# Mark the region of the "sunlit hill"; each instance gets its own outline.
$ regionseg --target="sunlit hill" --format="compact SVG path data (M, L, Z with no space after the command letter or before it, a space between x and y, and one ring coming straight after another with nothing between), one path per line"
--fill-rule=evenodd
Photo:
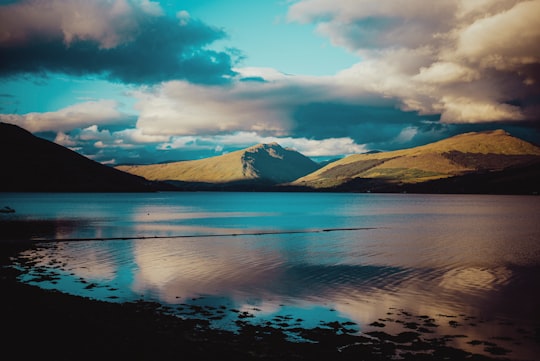
M395 151L351 155L323 166L293 149L284 148L276 143L255 145L245 149L205 159L146 165L125 165L114 168L98 163L71 150L44 139L37 137L17 126L0 123L0 140L3 174L0 178L0 191L97 191L220 190L381 192L446 193L537 194L540 190L540 147L515 137L502 130L462 134L423 146Z
M160 181L166 181L181 186L196 185L200 186L225 185L229 186L252 185L273 185L293 181L318 169L319 165L309 158L296 151L283 148L277 143L260 144L241 150L222 155L199 160L175 162L163 164L124 166L118 166L117 169L144 177L149 180Z
M380 192L461 193L537 193L540 176L540 147L512 136L504 130L491 131L466 133L423 146L395 151L352 155L321 167L296 151L284 149L277 144L261 144L229 154L199 160L140 166L120 166L118 169L156 181L165 181L187 189L223 189L234 184L238 189L258 185L272 186L272 190Z
M518 190L510 188L520 185L535 188L533 179L539 179L540 147L517 138L502 130L466 133L426 145L397 151L352 155L332 163L306 176L296 180L291 184L318 189L335 189L365 191L389 191L406 190L417 191L481 193L485 192L512 193Z

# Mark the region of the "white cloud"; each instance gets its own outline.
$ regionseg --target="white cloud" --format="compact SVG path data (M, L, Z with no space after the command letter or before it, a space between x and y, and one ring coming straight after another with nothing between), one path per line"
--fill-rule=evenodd
M102 142L104 141L98 141L94 143L94 146L97 148L106 148L106 145Z
M58 144L70 148L68 147L73 147L77 145L77 142L71 137L67 134L63 132L58 132L54 140L54 142Z
M97 125L93 125L83 129L78 133L78 137L80 140L87 141L94 141L99 140L97 141L109 140L112 138L111 133L107 130L100 130Z
M147 0L138 0L139 6L144 12L150 15L156 16L160 16L164 15L164 12L159 2L155 1Z
M377 111L397 105L403 110L439 116L444 124L483 123L505 121L538 120L539 110L517 105L523 99L537 99L538 69L540 62L540 27L536 26L540 12L540 0L441 0L426 7L426 0L300 0L290 5L289 20L316 24L318 32L359 55L362 60L334 76L316 77L287 75L270 68L235 68L237 76L225 85L211 86L179 81L169 81L133 92L139 117L136 128L116 132L104 125L125 124L127 116L119 111L119 105L113 101L101 100L77 104L54 112L0 115L0 121L16 124L33 132L57 131L57 143L72 147L81 143L105 150L109 148L155 148L163 150L209 150L215 152L274 141L310 156L332 156L367 151L363 142L384 142L375 136L405 144L429 131L418 127L420 117L410 120L394 119L405 113ZM132 12L139 11L156 16L164 13L158 3L147 0L82 1L74 0L44 2L29 0L4 7L1 16L0 43L23 41L30 36L61 36L66 44L79 40L95 40L104 48L110 48L130 41L139 24ZM191 15L184 11L177 14L178 21L188 23ZM17 24L17 16L26 24L33 25L24 29ZM70 13L87 15L78 21L77 16L66 18ZM50 12L38 11L48 3ZM377 108L373 112L363 111L363 107Z
M265 83L257 82L236 82L227 87L217 86L203 86L181 81L166 82L150 91L139 91L134 93L138 101L135 107L139 112L137 127L144 130L145 134L160 135L184 135L228 133L238 131L254 131L279 135L287 134L291 119L291 109L307 99L300 97L295 97L295 93L299 93L308 99L314 100L318 98L317 87L304 86L311 81L307 78L283 79Z
M517 4L513 7L495 15L478 19L461 30L458 38L456 54L465 57L470 61L477 63L484 67L491 67L502 70L514 70L521 65L540 62L540 29L538 23L540 16L540 1L525 1Z
M479 72L464 65L450 62L436 62L427 67L421 67L419 73L413 77L413 79L422 82L442 85L450 83L455 83L460 82L467 83L478 79L480 76Z
M124 129L126 130L118 131L113 133L114 136L120 139L125 143L146 144L159 143L163 142L167 142L170 140L170 136L166 135L153 135L145 134L142 129Z
M358 67L334 76L320 77L287 75L268 68L236 68L239 75L231 84L224 86L204 86L181 81L170 81L151 88L141 89L133 93L139 115L136 127L146 136L173 137L168 141L158 144L159 150L202 149L208 150L237 148L275 141L286 147L292 147L309 156L323 157L365 152L370 138L379 139L380 135L371 133L387 122L389 116L399 116L398 111L386 111L397 103L392 98L396 97L395 89L400 89L400 93L404 98L414 90L409 78L401 73L409 65L405 62L396 68L391 62L387 64L388 76L382 77L366 68L367 61ZM412 118L409 114L409 120L391 119L392 128L410 124ZM386 127L385 133L394 138L400 132ZM416 52L418 58L425 57L426 53ZM397 60L403 51L394 55ZM241 81L249 77L255 81ZM415 99L411 99L411 109ZM346 74L357 71L354 75Z
M118 110L119 104L113 100L97 100L76 104L59 110L54 112L36 113L28 113L23 115L9 114L0 114L0 121L17 125L31 132L55 131L64 132L78 128L82 128L94 125L115 124L120 124L124 123L127 116Z
M191 17L189 13L186 11L184 10L177 12L176 16L179 21L179 24L183 26L187 25Z
M343 137L341 138L330 138L319 140L300 138L295 138L277 139L276 141L283 146L294 149L307 156L312 157L338 156L362 153L366 152L368 149L363 145L356 144L354 140L348 137Z
M96 148L102 149L109 148L120 148L122 149L135 148L139 146L152 145L169 142L171 137L169 136L146 135L141 129L136 129L130 128L118 131L112 132L106 129L100 129L97 125L93 125L86 128L72 131L69 135L59 132L56 137L55 142L62 145L69 146L84 144L91 144Z
M435 33L431 31L436 27L442 30L448 29L457 5L455 0L440 0L435 4L426 5L425 1L409 0L306 0L295 3L289 10L289 20L305 23L314 22L318 24L318 31L331 39L334 44L347 47L352 50L363 48L398 47L402 46L413 47L420 47L433 42Z
M226 148L235 147L242 148L261 143L272 143L276 142L285 148L291 148L307 156L312 157L338 156L366 152L367 150L365 146L356 144L352 139L347 137L339 138L329 138L321 140L317 140L304 138L262 136L255 132L234 132L236 133L210 136L184 137L174 137L171 142L159 146L163 149L181 149L185 148L194 149L203 149L220 151Z
M405 127L400 133L396 139L397 143L404 143L408 142L413 139L416 134L418 133L418 129L414 127Z
M233 69L233 70L238 73L241 78L260 78L266 81L275 81L287 79L289 76L277 70L272 68L252 67L245 67L241 68L237 68Z
M132 94L137 100L135 108L139 113L137 128L142 130L146 135L175 136L213 135L254 132L262 136L293 137L305 136L320 139L322 134L317 128L325 123L334 128L341 120L327 110L324 117L316 113L314 118L299 115L298 110L309 105L354 107L360 105L372 107L387 106L389 102L373 95L381 88L368 88L358 83L356 77L352 81L346 76L327 77L297 76L287 75L268 68L241 68L235 69L240 75L227 86L204 86L181 81L170 81L151 88L141 89ZM326 135L330 137L349 136L344 129L342 135ZM352 121L352 116L343 122L344 127ZM297 134L299 128L305 129L305 133ZM257 79L253 81L242 81L246 78ZM310 134L310 128L317 131Z
M258 143L271 143L276 142L283 147L293 149L307 156L313 157L326 156L334 156L365 152L366 148L362 145L355 144L352 139L347 137L339 138L330 138L319 140L303 138L283 137L264 137L260 136L255 133L239 133L231 135L227 135L216 137L216 141L220 144L244 144L247 146Z
M464 97L443 97L442 101L444 105L445 110L442 115L441 121L447 123L477 123L498 121L511 120L525 120L524 116L520 111L518 107L505 104L500 104L489 100L483 101L476 100Z
M529 99L535 95L532 85L538 83L539 72L534 70L540 65L540 28L537 24L540 13L540 0L444 0L428 5L422 0L303 0L294 3L289 10L289 20L305 23L316 23L319 33L330 38L333 43L345 47L361 56L362 61L337 74L338 81L352 92L370 91L386 97L401 99L402 110L413 110L425 114L440 114L444 122L451 123L470 123L509 120L537 120L539 113L532 106L528 109L506 104L521 99Z

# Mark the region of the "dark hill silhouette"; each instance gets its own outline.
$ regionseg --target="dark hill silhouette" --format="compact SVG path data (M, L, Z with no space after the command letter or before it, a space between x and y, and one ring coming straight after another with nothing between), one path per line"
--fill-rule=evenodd
M150 191L156 188L156 184L148 181L141 177L125 173L87 158L69 149L44 139L34 136L29 132L15 125L0 123L0 160L2 167L2 173L0 177L0 191L14 191L79 192L131 192Z

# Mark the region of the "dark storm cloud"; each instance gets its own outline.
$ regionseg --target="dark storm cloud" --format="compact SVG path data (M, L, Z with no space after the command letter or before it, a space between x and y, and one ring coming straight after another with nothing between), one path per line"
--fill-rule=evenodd
M83 3L75 1L64 2L76 8L93 5L94 12L88 10L87 27L77 25L65 26L66 11L59 9L63 4L55 1L43 9L43 16L39 17L31 12L43 6L43 2L27 1L22 3L0 7L0 23L7 24L2 26L0 37L0 75L5 76L29 73L57 72L72 75L95 75L104 76L111 80L133 83L151 83L174 79L185 79L192 82L207 84L221 83L235 73L231 70L233 58L227 53L206 49L207 45L226 36L222 30L211 27L184 14L175 18L143 11L134 4L116 11L122 16L111 16L105 21L99 18L113 10L106 7L113 3L100 1ZM15 23L7 18L22 13L20 23Z
M404 126L415 126L434 117L420 116L415 112L406 112L391 106L353 105L341 103L313 103L302 105L297 108L294 115L294 125L292 129L293 134L302 134L317 139L323 139L329 137L340 137L347 136L353 139L359 144L380 143L397 137Z
M540 144L540 127L534 122L508 122L486 123L446 124L439 121L439 115L421 115L413 111L403 111L390 104L368 105L355 105L335 103L312 103L298 106L294 113L294 121L290 131L292 136L303 136L313 139L320 140L331 137L349 137L359 144L364 144L368 150L381 150L388 151L414 147L437 141L452 136L468 132L474 132L499 129L504 129L513 135L536 144Z

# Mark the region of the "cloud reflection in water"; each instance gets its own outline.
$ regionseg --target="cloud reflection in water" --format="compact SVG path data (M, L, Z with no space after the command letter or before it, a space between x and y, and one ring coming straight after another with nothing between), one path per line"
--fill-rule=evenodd
M101 220L72 231L71 237L89 233L115 236L126 234L175 236L182 234L194 237L51 243L25 255L36 262L34 268L48 269L61 276L56 286L42 279L37 285L91 297L123 301L143 298L173 305L190 304L224 304L228 307L251 312L255 323L289 311L313 319L331 317L347 319L358 323L361 331L373 328L370 323L382 319L387 332L393 328L404 329L397 321L400 310L436 318L438 334L466 333L469 338L453 340L464 345L473 339L487 340L491 337L513 336L518 328L535 327L534 320L539 320L537 283L540 225L529 217L539 211L536 197L376 195L347 195L259 194L238 196L234 194L174 194L146 204L135 199L132 207L123 202L119 209L109 204L112 222ZM365 227L367 229L335 232L272 234L254 235L259 230L307 230L315 228ZM226 327L238 320L237 314L227 314L220 325ZM459 322L461 328L454 328L449 321ZM99 287L86 288L92 282Z

